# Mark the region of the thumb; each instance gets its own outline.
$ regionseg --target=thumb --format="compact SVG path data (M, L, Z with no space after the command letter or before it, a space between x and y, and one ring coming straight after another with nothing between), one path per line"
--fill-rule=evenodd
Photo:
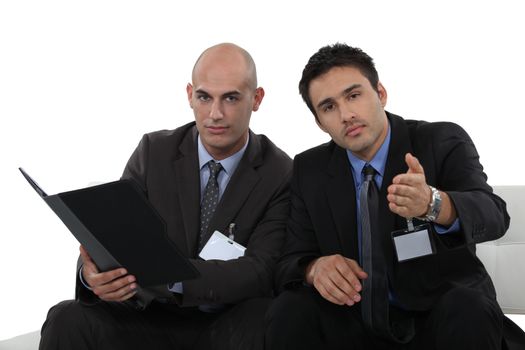
M407 173L412 174L424 174L424 170L422 166L419 162L418 159L408 152L405 156L405 160L409 168Z

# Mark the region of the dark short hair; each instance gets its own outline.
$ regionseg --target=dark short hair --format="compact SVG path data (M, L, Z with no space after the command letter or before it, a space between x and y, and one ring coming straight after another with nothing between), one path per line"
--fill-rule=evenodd
M324 74L334 67L342 67L349 66L358 69L369 81L374 90L378 92L378 74L372 58L359 48L349 46L342 43L335 43L337 44L324 46L310 58L303 71L301 79L299 83L299 91L305 103L317 119L317 115L311 101L309 94L309 90L311 81Z

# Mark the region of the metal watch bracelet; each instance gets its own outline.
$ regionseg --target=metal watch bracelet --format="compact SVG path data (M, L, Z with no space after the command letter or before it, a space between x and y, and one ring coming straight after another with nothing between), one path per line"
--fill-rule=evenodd
M430 222L434 222L437 218L439 215L441 208L441 203L442 201L441 196L439 190L438 190L432 186L429 186L429 187L431 191L431 201L430 201L428 210L425 216L421 217L416 217L417 219Z

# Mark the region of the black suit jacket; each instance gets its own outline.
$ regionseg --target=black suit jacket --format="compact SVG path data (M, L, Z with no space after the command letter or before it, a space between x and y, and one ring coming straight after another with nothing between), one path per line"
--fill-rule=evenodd
M445 292L453 286L461 285L479 288L495 299L495 291L489 276L475 253L475 243L496 239L504 234L510 222L504 201L494 194L488 184L473 143L465 131L457 125L443 122L435 123L406 120L387 112L391 128L391 139L382 186L380 190L379 224L382 240L382 249L387 261L390 283L398 301L409 310L427 310ZM303 281L306 264L316 257L337 254L359 261L358 254L356 203L356 195L350 164L345 150L332 141L295 156L292 183L292 203L286 245L277 271L277 283L280 288L290 288ZM437 254L400 263L396 259L390 233L395 230L406 228L406 220L389 211L385 191L395 175L408 171L404 158L407 151L416 156L424 167L427 183L448 193L456 209L461 225L460 232L444 235L432 234L436 244Z
M157 296L184 306L193 306L202 304L235 303L247 298L272 295L274 271L284 240L286 222L289 211L289 184L292 168L292 160L263 135L256 135L250 131L249 144L235 172L229 182L209 226L206 239L216 230L225 232L230 223L236 223L235 241L247 247L244 257L228 261L204 261L197 257L200 209L200 183L197 138L198 133L194 121L177 129L154 132L144 135L128 162L122 177L134 179L143 189L149 200L166 222L168 236L191 261L200 273L200 278L183 282L184 291L183 298L168 292L166 286L139 291L138 296L144 306ZM95 297L77 281L77 298L89 302Z

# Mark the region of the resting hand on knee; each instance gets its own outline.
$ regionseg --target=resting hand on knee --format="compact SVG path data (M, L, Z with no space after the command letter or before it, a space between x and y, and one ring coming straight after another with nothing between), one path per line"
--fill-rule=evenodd
M360 267L355 260L349 259L338 254L334 255L317 258L308 265L305 278L307 283L314 286L321 295L330 302L340 305L346 305L351 306L360 301L361 299L359 292L361 291L362 287L359 280L367 278L367 274Z
M80 246L80 252L83 265L82 272L82 276L85 282L91 287L94 294L104 301L124 301L132 297L136 292L137 286L135 277L127 274L127 272L124 268L120 268L104 272L99 272L93 260L83 246Z

